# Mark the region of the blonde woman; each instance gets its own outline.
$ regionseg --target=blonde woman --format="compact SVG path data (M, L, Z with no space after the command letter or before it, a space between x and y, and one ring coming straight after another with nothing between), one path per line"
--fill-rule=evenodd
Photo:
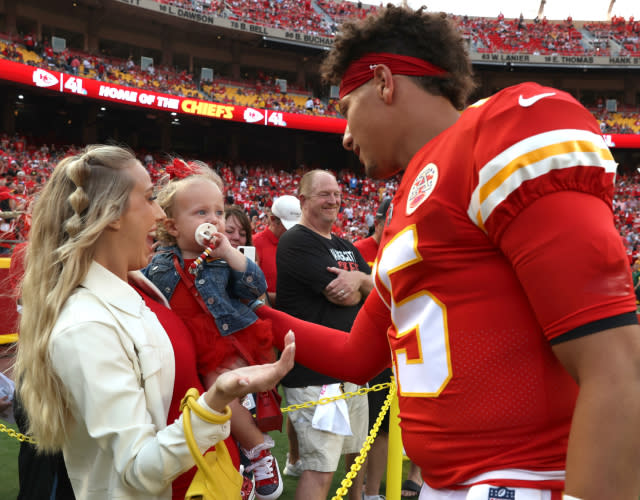
M147 265L152 252L153 237L158 221L164 218L163 210L157 205L148 173L129 151L115 146L91 146L77 156L66 158L57 166L35 206L22 288L23 312L16 370L31 432L42 451L63 451L65 463L77 499L170 499L172 480L194 465L185 441L181 418L167 426L167 419L175 378L179 376L181 353L174 350L162 322L145 304L144 297L159 295L151 284L134 271ZM213 386L199 398L199 404L212 413L221 415L233 399L272 387L292 366L294 346L292 336L282 358L277 363L242 368L220 375ZM193 416L193 432L202 451L229 435L229 423L212 425Z

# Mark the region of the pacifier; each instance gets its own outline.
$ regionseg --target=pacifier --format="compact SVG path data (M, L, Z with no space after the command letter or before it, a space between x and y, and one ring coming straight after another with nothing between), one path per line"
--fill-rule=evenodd
M217 231L216 227L212 224L208 223L204 223L199 225L196 229L195 234L195 239L199 245L203 247L207 247L214 243L213 240L213 236Z

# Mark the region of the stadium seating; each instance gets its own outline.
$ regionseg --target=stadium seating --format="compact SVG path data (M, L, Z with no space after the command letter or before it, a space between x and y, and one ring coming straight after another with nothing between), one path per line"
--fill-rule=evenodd
M199 88L193 75L185 71L178 72L169 68L155 67L152 72L144 71L130 60L94 56L83 52L66 50L58 54L46 50L42 56L14 41L8 36L0 34L0 57L49 69L53 69L126 86L183 96L195 97L218 102L263 108L296 113L324 116L339 116L334 104L326 104L318 98L314 99L314 106L310 108L306 106L307 100L311 97L311 93L297 88L293 85L288 85L288 92L284 95L274 84L274 78L263 75L257 81L234 81L226 79L218 79L212 83L205 83ZM75 70L71 61L75 58L82 62Z
M504 19L474 18L454 16L465 36L470 40L471 46L481 53L494 53L492 52L550 55L604 55L588 41L584 40L582 34L572 24L565 21L560 23L526 22L520 19L508 20Z
M261 74L257 81L234 81L227 79L218 79L211 83L204 83L199 88L193 75L185 71L178 72L169 68L160 67L154 68L153 72L143 71L133 61L114 58L99 57L78 51L65 51L58 54L45 50L41 56L10 37L0 34L0 57L47 68L65 71L122 85L177 95L195 97L218 102L297 113L325 116L339 116L334 99L325 101L312 97L310 93L289 85L289 92L283 95L273 83L275 78ZM514 43L523 37L512 29L505 29L501 21L484 19L456 18L465 34L479 46L478 51L490 52L496 50L516 53L524 49ZM640 134L640 115L638 109L626 109L619 113L603 114L602 108L591 108L593 112L602 124L602 133ZM575 32L570 30L565 33L564 38L558 36L557 28L533 28L534 37L529 37L526 50L547 54L552 50L547 40L554 39L557 47L561 45L572 54L587 54L586 50L575 45L580 39L577 35L574 42L565 40L566 34ZM601 28L595 28L595 23L591 28L594 36L602 37ZM74 69L71 61L75 58L79 60L79 67ZM310 97L313 101L313 106L306 105ZM541 38L540 33L546 33L546 38ZM632 23L637 28L640 23Z
M636 21L631 17L627 20L620 17L613 17L610 22L594 22L585 24L584 29L588 31L593 37L599 40L610 40L618 47L620 56L640 57L640 22Z
M60 54L56 53L47 45L39 52L35 50L34 36L30 34L20 37L0 34L0 57L62 71L75 72L79 75L133 87L227 103L298 113L326 116L340 116L333 101L312 96L309 92L289 84L286 96L273 84L273 78L259 78L253 81L216 80L199 86L196 77L186 72L177 72L169 68L155 67L152 72L144 71L130 61L120 60L67 50ZM545 19L530 21L516 19L458 16L452 16L473 50L480 53L586 56L640 56L640 21L615 17L609 22L585 23L577 28L570 18L561 22L550 22ZM325 36L333 36L341 22L347 19L357 19L377 10L377 5L334 0L154 0L160 3L201 12L206 12L230 19ZM603 132L639 133L636 116L637 110L629 114L608 116L603 122ZM314 100L312 106L307 104L310 97Z
M472 48L480 53L493 53L583 56L640 56L640 24L631 17L628 21L617 16L607 23L587 23L578 30L570 18L561 22L550 22L545 19L526 22L522 19L506 19L501 15L495 18L459 16L452 15L469 41ZM359 2L349 2L342 0L232 0L205 2L201 0L154 0L159 3L175 5L200 12L209 12L232 20L248 22L263 26L302 32L315 35L334 36L340 23L350 19L359 19L378 9L376 5Z
M26 139L18 135L10 137L6 134L0 134L0 179L12 181L11 188L15 201L12 208L16 210L26 210L38 190L47 179L60 159L78 152L81 148L75 145L53 146L39 146L27 143ZM225 194L234 198L234 203L243 206L247 212L256 209L258 216L253 218L255 232L263 228L263 218L258 215L264 212L264 204L278 195L295 193L301 176L308 169L303 166L292 172L271 164L267 164L214 160L207 163L217 170L225 182L226 190ZM367 236L368 228L364 218L367 212L374 213L379 202L386 195L393 195L397 189L398 179L379 181L367 179L346 168L336 173L344 193L343 202L352 206L354 215L349 221L342 212L333 230L336 234L354 241ZM616 180L616 189L613 206L616 224L632 263L640 254L640 173L623 167ZM138 155L147 167L154 181L164 176L167 156L162 152L150 153L139 150ZM11 230L4 233L4 239L22 240L26 238L29 225L25 215L11 220Z
M50 175L55 165L65 156L76 154L81 148L75 145L51 146L38 146L28 143L24 137L17 135L10 137L6 134L0 134L0 179L11 179L11 194L16 197L12 202L12 210L23 211L27 209L33 197ZM235 204L243 206L247 212L254 208L260 213L264 213L264 205L280 195L296 193L300 177L309 169L301 166L293 173L275 165L242 162L232 163L214 159L208 164L217 170L225 182L227 195L233 196ZM374 213L382 196L394 194L399 180L377 181L358 176L351 170L344 169L335 173L343 187L344 201L353 207L354 218L348 219L341 213L334 228L336 234L353 240L368 236L368 229L365 220L365 213ZM164 152L149 153L140 150L138 154L155 182L165 174L166 156ZM25 222L25 214L11 220L11 229L0 239L20 241L27 237L28 226ZM261 230L264 218L255 217L255 231Z
M588 108L600 123L602 133L629 134L640 134L640 111L638 108L626 107L621 107L615 112L608 112L604 107Z
M325 17L314 9L311 0L300 1L296 0L281 0L277 1L263 0L227 0L224 6L231 12L227 17L232 20L249 22L262 26L288 30L303 31L310 34L327 36L331 34L331 25Z

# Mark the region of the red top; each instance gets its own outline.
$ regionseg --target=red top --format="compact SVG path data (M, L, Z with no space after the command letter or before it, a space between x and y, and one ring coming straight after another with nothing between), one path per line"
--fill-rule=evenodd
M173 347L175 363L175 377L172 398L168 415L167 424L173 423L181 415L180 408L180 403L189 388L195 387L201 394L204 390L196 371L196 352L191 336L185 325L174 312L149 297L138 289L138 291L151 311L155 313L158 319L168 335ZM177 500L183 500L197 469L196 466L174 479L172 486L172 499ZM229 450L231 458L237 469L240 465L238 448L231 436L224 441Z
M236 332L232 335L222 336L217 327L214 318L192 294L182 278L177 285L170 301L171 308L187 326L196 349L196 366L198 374L203 378L212 372L225 368L231 369L238 366L238 362L245 365L272 362L274 357L270 324L259 319L247 327ZM187 271L195 259L184 259L184 276L189 280L193 281L196 277ZM234 343L234 339L238 341L253 359L242 362L243 356L238 351Z
M372 269L377 254L378 248L378 242L371 236L361 240L359 240L354 243L354 245L358 250L362 256L367 262L367 263Z
M268 292L276 292L277 275L276 258L278 239L270 229L266 228L265 230L256 234L252 240L255 247L260 269L263 271L266 279Z

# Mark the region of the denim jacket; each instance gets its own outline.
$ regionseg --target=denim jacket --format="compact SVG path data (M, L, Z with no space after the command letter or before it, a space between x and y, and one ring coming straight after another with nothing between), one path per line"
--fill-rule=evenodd
M266 292L267 287L266 280L262 271L253 261L247 258L247 269L243 272L232 270L226 261L219 259L208 262L204 261L199 267L195 279L195 286L215 321L221 336L228 336L253 324L258 318L251 308L239 299L245 299L254 300ZM143 274L157 286L169 302L180 280L180 275L174 265L173 255L177 256L180 266L184 269L184 262L178 246L159 247L150 264L142 270Z

